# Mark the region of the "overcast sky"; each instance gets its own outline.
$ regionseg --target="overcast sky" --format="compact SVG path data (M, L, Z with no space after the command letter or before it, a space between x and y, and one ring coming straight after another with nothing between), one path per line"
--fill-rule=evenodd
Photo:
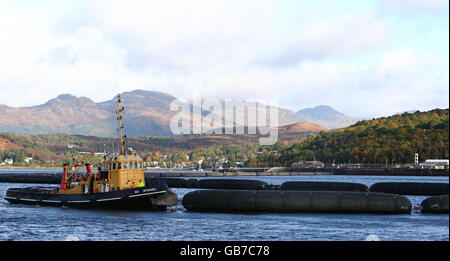
M382 116L408 110L425 110L449 107L449 0L390 0L280 1L256 0L154 1L106 0L92 1L74 0L22 1L0 0L0 104L17 107L37 105L64 93L87 97L97 102L108 100L118 93L138 89L164 91L182 99L190 99L193 85L202 86L201 93L209 97L252 99L264 100L277 99L279 106L294 110L325 104L351 116L364 117Z

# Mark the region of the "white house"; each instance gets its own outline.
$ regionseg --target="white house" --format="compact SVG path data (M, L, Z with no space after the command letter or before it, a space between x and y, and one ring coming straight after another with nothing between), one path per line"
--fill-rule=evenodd
M7 164L12 165L14 162L12 158L8 159L7 157L4 162Z

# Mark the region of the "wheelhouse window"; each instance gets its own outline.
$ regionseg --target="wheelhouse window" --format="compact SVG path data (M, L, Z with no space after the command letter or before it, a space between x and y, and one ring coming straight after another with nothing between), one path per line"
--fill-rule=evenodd
M130 163L129 161L129 167L132 171L134 165L133 164L132 160Z
M115 170L116 168L116 163L112 163L112 170Z
M122 169L122 163L118 163L118 169Z
M134 162L134 168L137 169L138 169L138 162Z
M128 162L123 162L124 169L128 169Z

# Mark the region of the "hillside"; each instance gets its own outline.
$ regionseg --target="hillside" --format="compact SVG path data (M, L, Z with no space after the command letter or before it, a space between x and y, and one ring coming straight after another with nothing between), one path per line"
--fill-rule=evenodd
M279 132L282 133L288 133L307 132L312 132L329 131L329 129L325 127L315 124L300 122L302 123L298 123L290 124L285 126L279 127Z
M88 152L92 151L99 152L108 151L113 152L117 152L119 142L118 138L114 138L61 134L20 135L5 133L0 133L0 163L7 158L12 158L14 162L18 162L25 166L24 159L30 157L34 159L34 163L38 165L52 165L59 166L65 161L69 161L74 157L79 156L77 152ZM220 156L225 156L235 157L236 155L227 155L227 153L250 156L255 151L261 151L258 144L258 135L202 135L191 135L167 137L148 136L130 137L126 139L127 146L133 148L143 156L158 152L164 154L173 154L192 153L200 155L203 153L209 156L217 156L217 154L211 155L219 151L223 151ZM328 129L318 125L305 123L297 123L279 128L279 141L283 144L290 144L304 140L309 136ZM246 158L241 159L242 162L248 159ZM231 149L236 152L230 152Z
M16 144L11 142L11 141L0 136L0 151L5 151L15 148L19 147L20 146Z
M427 159L449 159L449 109L436 109L426 112L404 113L400 115L369 120L360 121L349 127L328 132L322 132L318 135L307 139L301 143L297 143L275 154L265 155L258 157L258 163L261 167L265 165L274 166L280 165L289 166L295 162L315 159L327 163L346 163L350 162L383 164L388 163L414 163L414 153L419 153L420 161Z
M88 136L61 134L25 135L20 135L4 133L0 133L0 163L7 158L12 158L17 165L22 166L30 166L23 161L28 157L33 158L33 166L61 166L65 162L71 161L74 158L80 157L79 152L103 152L104 150L112 152L117 152L119 148L119 140L116 138L107 138ZM237 146L249 144L257 146L257 139L252 139L242 136L188 135L190 136L164 137L132 137L126 139L126 146L135 149L143 158L147 155L160 154L182 154L209 148L225 147L231 145Z

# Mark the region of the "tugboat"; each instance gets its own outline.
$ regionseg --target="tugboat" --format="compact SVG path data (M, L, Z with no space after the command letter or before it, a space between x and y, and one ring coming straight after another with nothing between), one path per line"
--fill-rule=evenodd
M117 97L117 119L119 124L120 144L120 153L105 155L97 173L93 173L90 164L86 162L95 155L93 152L72 167L65 163L60 186L55 188L47 187L9 188L6 193L5 199L12 203L54 206L64 206L80 208L96 208L142 210L165 210L167 206L175 206L178 200L178 196L168 188L167 184L160 180L147 179L147 185L144 175L144 161L130 148L125 152L124 147L125 143L122 134L123 125L121 113L125 110L121 104L120 93ZM86 168L86 174L79 175L77 172L84 165ZM70 175L69 169L74 169Z

